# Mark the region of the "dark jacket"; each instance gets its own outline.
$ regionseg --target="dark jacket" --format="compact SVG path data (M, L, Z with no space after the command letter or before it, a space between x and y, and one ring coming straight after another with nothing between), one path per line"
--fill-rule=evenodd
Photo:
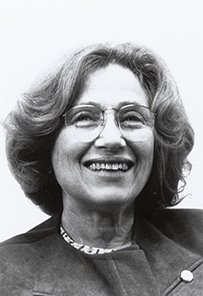
M30 231L0 244L0 296L40 296L44 295L67 296L85 295L90 296L133 296L137 295L144 296L172 295L193 296L203 295L203 210L187 210L173 209L156 212L149 220L138 215L135 220L135 230L136 244L123 250L101 255L88 255L70 246L59 234L60 215L51 218ZM180 275L183 270L190 270L189 278Z

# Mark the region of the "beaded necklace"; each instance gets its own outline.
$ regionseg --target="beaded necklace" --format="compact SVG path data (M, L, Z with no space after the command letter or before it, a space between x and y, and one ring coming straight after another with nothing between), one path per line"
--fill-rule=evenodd
M73 247L80 251L81 251L87 254L93 254L91 255L98 254L110 253L112 252L124 248L128 247L132 245L132 243L130 242L124 246L115 248L114 249L110 249L100 248L89 246L77 243L71 238L65 230L61 224L60 226L60 233L64 240L68 243Z

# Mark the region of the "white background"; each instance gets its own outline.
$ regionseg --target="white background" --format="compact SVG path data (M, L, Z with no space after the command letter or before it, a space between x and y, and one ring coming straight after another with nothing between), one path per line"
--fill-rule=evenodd
M2 120L12 108L18 97L33 81L36 77L63 53L78 46L90 43L112 41L118 42L131 41L137 43L142 43L152 48L164 58L177 82L190 120L196 132L196 144L190 158L193 164L193 169L188 181L184 194L191 194L186 198L181 207L203 208L202 186L203 146L202 138L203 118L203 99L202 95L203 81L202 71L203 67L203 2L199 0L182 0L167 1L143 0L137 1L121 0L96 0L92 1L82 0L0 0L0 119ZM4 130L0 127L0 241L29 229L47 218L39 209L26 199L19 186L11 175L7 167L4 149Z

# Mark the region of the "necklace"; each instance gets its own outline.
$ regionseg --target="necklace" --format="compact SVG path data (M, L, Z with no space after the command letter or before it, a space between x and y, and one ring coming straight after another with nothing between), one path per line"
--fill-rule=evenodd
M125 245L126 246L119 247L112 249L99 248L85 245L77 243L71 238L65 230L61 224L60 226L60 233L63 239L73 247L87 254L93 254L91 255L98 254L110 253L112 252L121 249L125 247L125 248L130 246L133 244L130 242Z

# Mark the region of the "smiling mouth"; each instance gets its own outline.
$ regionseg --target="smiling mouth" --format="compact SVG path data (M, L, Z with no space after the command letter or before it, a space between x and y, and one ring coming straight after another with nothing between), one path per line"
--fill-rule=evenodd
M127 163L93 163L88 167L93 171L99 171L103 170L108 171L125 171L129 170L129 167Z
M133 162L129 161L100 161L96 160L96 161L87 162L86 161L85 166L92 171L100 171L117 172L127 172L134 164Z

